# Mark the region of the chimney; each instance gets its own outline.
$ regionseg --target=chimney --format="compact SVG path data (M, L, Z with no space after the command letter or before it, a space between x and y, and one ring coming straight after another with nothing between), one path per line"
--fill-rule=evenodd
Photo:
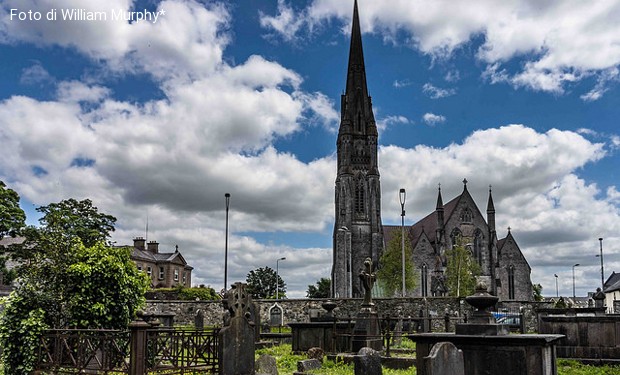
M156 254L157 252L158 254L158 247L159 243L155 241L149 241L148 244L148 251L149 251Z
M137 237L133 239L134 243L134 248L138 249L139 250L145 250L145 246L146 240L142 237Z

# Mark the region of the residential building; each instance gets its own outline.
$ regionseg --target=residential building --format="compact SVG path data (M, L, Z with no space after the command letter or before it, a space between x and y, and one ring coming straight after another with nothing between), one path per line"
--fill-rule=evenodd
M170 288L178 286L191 287L191 274L193 267L189 266L184 258L179 251L176 245L175 251L170 253L163 253L159 251L159 243L150 240L147 244L145 239L139 236L133 240L134 243L131 255L131 259L135 262L138 269L146 273L151 278L151 287L156 288Z

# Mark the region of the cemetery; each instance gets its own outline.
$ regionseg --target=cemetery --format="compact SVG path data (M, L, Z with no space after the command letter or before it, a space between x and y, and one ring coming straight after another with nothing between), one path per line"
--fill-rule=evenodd
M346 88L342 96L341 121L338 131L333 260L328 298L281 298L278 270L275 279L275 293L263 298L253 298L249 282L227 281L227 260L224 269L224 288L221 293L189 294L190 299L177 299L184 287L190 287L193 267L189 266L176 246L174 253L160 252L159 243L136 237L133 250L109 242L116 218L98 212L89 200L70 199L39 208L41 228L25 228L25 216L7 227L6 234L19 227L25 234L18 244L13 232L2 250L18 260L19 278L0 305L0 375L45 374L219 374L226 375L345 374L368 375L393 374L447 375L551 375L620 373L620 316L615 306L605 306L605 295L601 289L591 295L590 306L560 306L559 301L535 301L530 266L509 229L506 238L498 238L495 226L495 207L490 186L485 219L476 205L463 179L463 192L444 205L440 185L435 210L404 232L404 192L401 188L402 226L381 224L381 197L377 151L378 132L367 85L357 4L355 0ZM396 268L388 257L393 243L403 252ZM417 271L406 274L405 243L413 256L406 260ZM228 192L226 198L226 255L228 250ZM415 273L416 280L408 290L408 278ZM379 281L379 272L393 272ZM157 287L170 288L171 294Z

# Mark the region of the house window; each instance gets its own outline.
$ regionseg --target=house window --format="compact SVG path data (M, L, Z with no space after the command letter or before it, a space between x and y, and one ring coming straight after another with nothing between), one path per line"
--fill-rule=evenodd
M178 281L179 279L179 271L178 269L174 269L174 281Z
M151 276L152 272L152 270L151 266L147 266L147 272L148 276Z
M159 279L162 280L164 279L165 271L164 272L164 267L159 267Z
M185 272L183 272L183 276L182 283L185 284L186 284L187 278L187 273Z
M515 291L514 270L514 266L511 265L508 270L508 295L509 293L508 299L515 299Z
M427 265L423 263L421 271L421 291L422 297L427 297L428 295L428 272Z
M142 267L139 263L139 265L137 265L137 269L140 271L142 271Z

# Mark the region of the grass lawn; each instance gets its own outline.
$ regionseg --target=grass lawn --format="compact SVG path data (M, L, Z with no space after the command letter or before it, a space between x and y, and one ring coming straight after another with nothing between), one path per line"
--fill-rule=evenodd
M297 361L308 358L304 355L292 354L290 343L273 347L261 349L256 351L256 358L263 354L271 355L276 358L279 375L289 375L297 371ZM616 375L620 374L620 366L600 366L584 365L576 361L572 361L559 359L557 363L558 367L558 375ZM352 364L348 365L341 363L336 363L324 359L323 368L312 373L326 375L350 375L354 373L354 369ZM388 375L415 375L416 371L414 367L407 370L394 370L383 368L383 374Z

